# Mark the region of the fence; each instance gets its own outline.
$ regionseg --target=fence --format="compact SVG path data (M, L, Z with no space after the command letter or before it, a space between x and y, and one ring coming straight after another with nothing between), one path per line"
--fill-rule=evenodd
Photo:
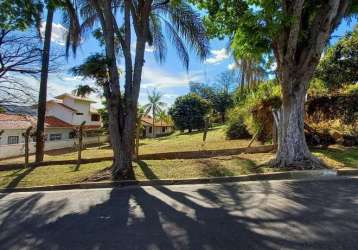
M25 145L26 144L22 143L20 144L0 145L0 159L18 156L21 156L25 154ZM78 139L69 139L65 140L51 141L46 141L45 144L45 151L46 151L65 148L72 148L78 143ZM97 137L99 136L91 137L84 137L83 140L84 145L85 145L108 142L108 137L109 136L105 135L103 136ZM31 142L30 144L29 142L29 153L35 153L35 147L36 143L35 142Z

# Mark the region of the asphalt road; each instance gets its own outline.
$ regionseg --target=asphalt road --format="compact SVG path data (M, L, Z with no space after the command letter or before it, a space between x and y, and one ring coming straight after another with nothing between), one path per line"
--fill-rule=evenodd
M115 189L82 190L47 192L0 194L0 249L157 249L311 249L358 249L358 179L336 179L332 180L298 181L280 181L200 185L192 185Z

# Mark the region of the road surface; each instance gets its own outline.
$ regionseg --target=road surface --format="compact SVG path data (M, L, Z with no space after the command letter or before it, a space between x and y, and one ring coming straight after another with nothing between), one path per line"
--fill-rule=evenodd
M302 181L276 181L218 184L150 187L134 187L119 189L102 189L25 193L0 194L0 249L161 249L315 249L358 249L358 179L350 178L326 180Z

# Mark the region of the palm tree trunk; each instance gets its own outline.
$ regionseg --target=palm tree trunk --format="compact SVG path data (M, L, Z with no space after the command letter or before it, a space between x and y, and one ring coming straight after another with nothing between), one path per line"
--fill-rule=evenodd
M153 122L152 126L152 130L153 138L155 138L155 115L154 106L153 108L153 113L152 124Z
M42 64L40 85L39 94L38 104L37 119L36 142L36 154L35 161L39 162L43 161L44 155L44 128L46 111L47 91L48 72L49 64L49 57L51 41L52 25L54 12L55 10L51 3L48 4L47 17L45 31L44 43L42 55Z

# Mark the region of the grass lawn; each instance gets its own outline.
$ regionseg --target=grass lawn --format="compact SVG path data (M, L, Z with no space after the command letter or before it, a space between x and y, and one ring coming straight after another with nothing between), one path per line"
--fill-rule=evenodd
M257 164L261 164L272 156L271 154L259 154L251 155L247 154L237 155L237 156L179 160L151 160L141 161L134 164L134 168L136 179L140 180L155 179L174 179L191 178L206 177L233 176L245 174L270 172L280 170L261 167L257 167ZM60 165L41 167L31 169L0 171L0 187L24 187L46 185L66 184L80 182L97 173L107 168L112 164L109 160L104 162L85 164L81 165L76 171L76 165Z
M225 127L223 126L212 128L208 133L206 142L204 146L202 141L203 133L201 132L193 132L190 134L187 133L181 134L177 132L169 136L151 139L151 138L140 140L140 154L148 154L166 152L189 151L236 148L245 147L249 144L249 140L225 140ZM63 149L59 150L55 150L50 152L46 152L44 157L45 161L64 160L76 159L77 153L70 149ZM95 147L90 147L83 151L82 156L84 158L112 157L112 150L108 147L101 148ZM24 157L18 157L4 160L0 160L0 164L13 163L24 163ZM30 161L34 161L34 155L30 156ZM255 141L252 146L259 145Z
M354 147L348 148L342 146L336 145L333 146L327 149L321 150L315 150L313 154L320 158L329 166L336 169L343 168L358 168L358 147Z
M261 153L259 154L243 154L227 157L219 157L198 159L166 160L148 160L135 163L134 168L136 179L140 180L153 179L175 179L220 176L233 176L246 174L272 172L285 169L275 169L257 166L271 159L274 155L270 153ZM94 176L111 165L110 161L96 163L84 164L77 170L75 165L67 165L49 166L32 169L27 169L7 171L0 171L0 187L24 187L46 185L67 184L81 182L89 178ZM244 147L248 145L248 140L225 140L224 129L222 126L209 131L206 146L202 146L202 133L184 134L176 133L167 137L152 139L145 139L141 141L141 153L150 153L213 149L222 149ZM347 148L337 146L323 150L315 150L314 154L324 160L327 164L333 168L340 168L345 167L354 168L358 168L358 147L352 148ZM95 147L84 151L84 158L111 156L112 153L110 149L99 149ZM50 160L74 159L76 154L72 151L65 154L59 154L59 152L51 152L46 154L45 159ZM0 163L17 161L22 162L22 158L5 160Z
M173 160L148 160L139 162L134 164L134 168L136 179L140 180L153 179L176 179L206 177L233 176L246 174L272 172L275 171L283 171L286 169L276 169L265 167L257 167L257 165L264 163L274 156L270 153L262 153L258 154L243 154L227 157L220 157L197 159ZM24 187L46 185L67 184L80 182L90 177L107 168L111 165L110 161L96 163L84 164L76 171L76 165L65 165L41 167L33 169L16 170L6 171L0 171L0 188L9 187ZM314 154L322 159L328 164L334 168L348 167L353 168L358 168L358 148L336 148L315 151Z

